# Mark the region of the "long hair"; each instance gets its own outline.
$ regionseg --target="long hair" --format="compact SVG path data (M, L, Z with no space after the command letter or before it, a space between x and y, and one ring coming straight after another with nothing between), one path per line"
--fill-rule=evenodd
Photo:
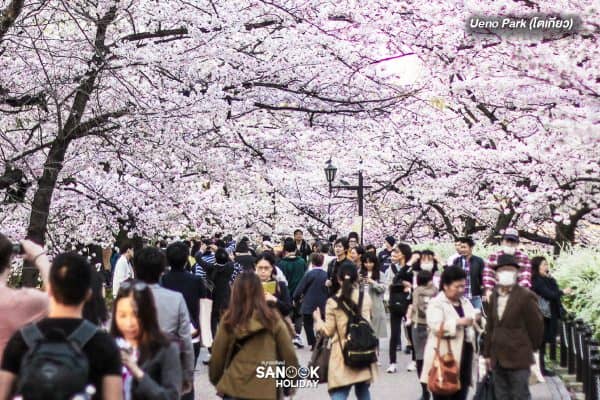
M545 261L546 261L546 258L542 256L536 256L531 259L531 263L532 277L540 276L540 272L539 272L541 264Z
M357 305L352 298L352 294L355 288L355 284L358 279L358 274L356 266L349 261L342 262L338 271L337 278L342 282L341 287L341 293L338 304L338 308L342 308L341 302L345 303L355 314L359 314L360 312Z
M116 314L117 304L121 299L131 297L135 305L140 332L140 336L138 339L138 346L140 353L139 364L152 357L160 348L169 344L169 340L162 332L159 326L154 298L150 288L147 284L143 290L135 290L136 285L142 281L130 280L130 284L120 288L113 304L112 320L111 325L110 332L113 337L123 337L116 323Z
M243 271L236 279L233 286L229 304L236 306L229 307L223 315L220 322L225 330L231 334L237 328L246 329L255 312L257 317L264 327L271 331L273 330L278 320L279 316L273 308L269 307L265 299L264 290L258 277L253 271Z
M360 272L361 276L367 276L368 272L367 268L365 266L365 262L370 262L374 264L371 277L375 281L379 281L380 277L380 269L378 257L374 254L369 252L365 252L361 257L362 264Z

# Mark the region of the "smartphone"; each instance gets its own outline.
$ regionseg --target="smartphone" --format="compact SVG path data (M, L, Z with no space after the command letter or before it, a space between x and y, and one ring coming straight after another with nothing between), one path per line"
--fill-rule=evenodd
M276 281L271 281L267 282L264 282L262 283L264 291L273 295L275 295L276 291L276 287L277 283Z

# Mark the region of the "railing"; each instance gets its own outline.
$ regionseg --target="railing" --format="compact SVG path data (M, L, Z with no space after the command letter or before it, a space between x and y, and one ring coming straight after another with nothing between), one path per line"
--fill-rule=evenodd
M556 351L551 349L549 354L551 359L555 362L559 362L560 366L566 369L569 375L574 375L577 382L581 382L586 400L600 400L600 343L593 338L593 331L592 327L579 318L575 318L573 314L568 314L564 320L559 321L559 353L557 357Z

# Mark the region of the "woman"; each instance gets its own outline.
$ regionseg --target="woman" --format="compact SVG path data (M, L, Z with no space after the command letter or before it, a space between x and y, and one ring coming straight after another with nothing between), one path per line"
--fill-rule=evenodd
M353 247L352 246L348 252L348 257L356 266L357 270L361 270L362 262L361 258L365 253L365 251L363 247L359 245Z
M111 333L116 339L121 351L121 355L124 366L123 376L124 400L176 400L180 398L182 379L182 373L178 347L167 338L160 330L153 295L148 285L140 281L130 280L122 283L113 305L113 316L111 324Z
M409 307L407 314L410 318L407 318L407 325L410 324L412 330L413 348L413 354L416 365L417 376L420 377L423 370L423 365L424 351L428 335L426 315L427 307L432 298L436 296L438 291L433 282L433 276L430 269L424 269L417 274L417 286L413 292L411 305ZM429 400L430 395L426 384L421 383L422 389L422 400Z
M358 284L358 273L353 263L342 263L338 270L337 279L341 287L336 296L328 299L326 304L325 321L323 321L318 310L313 313L317 330L331 338L331 353L328 368L328 390L332 400L346 400L353 386L358 400L371 400L369 388L377 373L377 367L375 363L366 368L360 369L352 369L345 364L342 349L345 344L347 331L348 317L345 311L338 302L343 302L349 306L354 313L360 313L369 322L371 311L371 299L368 293L364 294L362 309L358 310L359 289Z
M558 325L558 321L560 317L561 303L561 297L565 294L571 294L571 288L560 290L555 279L549 275L549 266L547 261L542 255L531 259L532 273L532 290L540 297L540 307L544 316L544 340L540 349L539 356L540 369L544 376L554 376L553 372L546 369L544 360L546 344L555 345Z
M281 397L274 378L258 379L256 370L262 361L275 363L279 361L284 363L286 367L300 367L288 329L279 314L267 304L261 282L256 273L244 272L239 275L234 284L232 292L231 303L237 305L228 309L223 316L213 343L211 360L209 366L209 379L224 399L277 399Z
M360 275L363 283L367 286L372 302L371 317L371 324L375 333L378 338L383 338L387 337L387 325L385 309L383 299L386 288L386 284L381 282L378 257L372 253L364 253L361 259L362 263L362 267L360 271Z
M256 261L256 257L251 253L248 240L241 240L237 245L235 250L235 254L234 261L238 263L242 266L244 270L252 270L254 267Z
M108 311L106 306L104 281L102 276L98 271L93 271L92 280L92 295L86 302L83 309L83 318L86 319L104 330L108 330L108 326L107 322L109 319Z
M300 311L303 317L303 324L305 331L308 344L313 351L316 340L314 332L313 321L313 312L318 309L322 315L324 315L328 292L325 283L327 279L327 273L323 267L324 259L323 255L319 253L312 253L311 260L312 269L305 274L299 283L293 295L293 299L296 304L301 303Z
M426 320L429 331L423 359L423 370L421 376L421 382L426 384L428 380L428 375L433 364L438 332L443 328L443 337L440 343L439 350L440 356L444 356L449 351L446 337L450 339L450 347L458 365L461 388L457 393L447 396L433 394L433 400L465 400L471 383L471 376L475 335L473 327L476 316L475 311L469 300L463 297L466 285L466 276L461 267L448 267L443 272L441 276L442 291L428 303L426 314Z
M292 307L290 295L289 291L285 282L279 281L275 278L275 271L274 258L272 254L268 252L264 252L256 259L256 263L254 269L259 278L264 289L264 295L266 300L269 305L277 308L283 317L287 316L291 313Z

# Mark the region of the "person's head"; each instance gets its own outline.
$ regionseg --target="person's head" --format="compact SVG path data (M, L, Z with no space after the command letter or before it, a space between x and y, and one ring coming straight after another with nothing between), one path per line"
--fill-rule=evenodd
M345 302L354 312L358 314L358 308L356 303L352 299L352 295L354 288L354 286L358 279L358 271L356 267L353 263L348 260L344 260L340 265L337 276L338 281L341 286L341 300Z
M284 240L283 249L285 255L287 256L291 256L296 254L296 244L293 238L288 237Z
M377 247L373 246L372 244L369 244L365 246L365 253L370 253L377 254Z
M172 243L167 247L166 252L167 261L173 270L183 270L188 262L189 254L189 248L185 243L180 241Z
M241 240L237 245L235 251L235 253L241 254L250 252L249 251L249 241L247 240Z
M421 251L419 260L418 265L419 263L419 269L421 270L433 272L437 271L438 267L434 252L430 250L426 249Z
M82 312L83 319L86 319L94 324L99 326L104 324L109 318L108 311L103 294L103 276L98 272L92 269L91 291L91 295L85 303Z
M348 244L349 248L352 248L358 246L359 242L359 236L357 232L350 232L350 233L348 236Z
M427 286L433 283L433 275L431 271L423 270L422 270L418 272L417 277L417 285L420 286Z
M119 252L121 255L125 255L129 260L133 259L134 255L134 247L132 242L128 240L125 240L119 247Z
M548 276L549 270L549 265L545 257L541 256L536 256L531 259L532 275L533 276Z
M13 250L13 245L11 241L4 235L0 233L0 275L10 268L12 258Z
M396 243L396 241L394 237L390 235L385 238L384 245L385 249L389 250L390 252Z
M517 282L519 267L518 263L516 259L513 255L503 254L498 257L497 262L495 265L495 269L497 281L497 284L501 287L506 287L506 288L514 286Z
M319 251L321 254L325 254L325 255L329 254L331 246L328 242L324 242L320 244L320 248Z
M166 266L166 258L163 252L159 249L155 247L146 247L135 253L133 265L136 278L150 284L155 284L159 282L160 277L165 270Z
M468 257L472 255L472 251L475 244L472 238L470 237L461 237L456 240L459 242L458 252L461 256L465 256Z
M234 282L231 293L230 304L235 304L237 307L229 307L222 317L220 323L227 332L233 332L238 329L242 330L248 327L248 323L254 314L265 328L272 331L278 317L275 310L267 305L263 287L258 275L250 271L246 271L239 274Z
M324 257L321 253L313 253L311 256L311 263L313 266L314 267L323 267Z
M256 259L255 266L255 271L258 276L262 282L270 281L273 277L275 267L275 259L273 255L269 252L264 252Z
M458 253L460 253L460 249L461 243L458 239L458 238L454 241L455 251Z
M113 304L113 316L110 330L112 337L120 337L133 344L137 345L140 352L140 360L142 361L151 357L159 347L165 345L169 342L161 331L159 326L154 298L149 286L144 282L136 280L127 280L121 284L116 298Z
M504 253L510 255L514 255L517 248L519 244L519 235L517 230L513 228L509 228L504 231L502 238L501 246Z
M391 255L391 259L393 263L404 265L410 260L412 253L411 247L405 243L401 243L392 249Z
M334 245L334 253L338 258L342 258L346 253L348 249L348 243L346 239L344 238L340 238L335 240Z
M296 229L293 234L295 242L301 242L303 239L303 231L299 229Z
M356 247L351 247L348 252L348 255L349 259L357 265L359 265L361 261L361 257L365 252L364 248L361 246L354 246Z
M369 252L365 252L361 257L362 265L362 272L365 276L367 272L371 272L371 278L376 281L378 281L380 277L379 265L379 261L377 256L373 253Z
M450 267L445 268L441 275L441 287L445 294L448 299L452 301L458 301L464 295L466 286L466 275L463 269L459 267L450 266Z
M86 258L74 252L69 252L60 254L52 260L49 277L49 289L50 295L54 302L63 306L78 307L83 308L84 303L91 297L92 293L91 287L92 283L92 275L93 271L91 266Z

